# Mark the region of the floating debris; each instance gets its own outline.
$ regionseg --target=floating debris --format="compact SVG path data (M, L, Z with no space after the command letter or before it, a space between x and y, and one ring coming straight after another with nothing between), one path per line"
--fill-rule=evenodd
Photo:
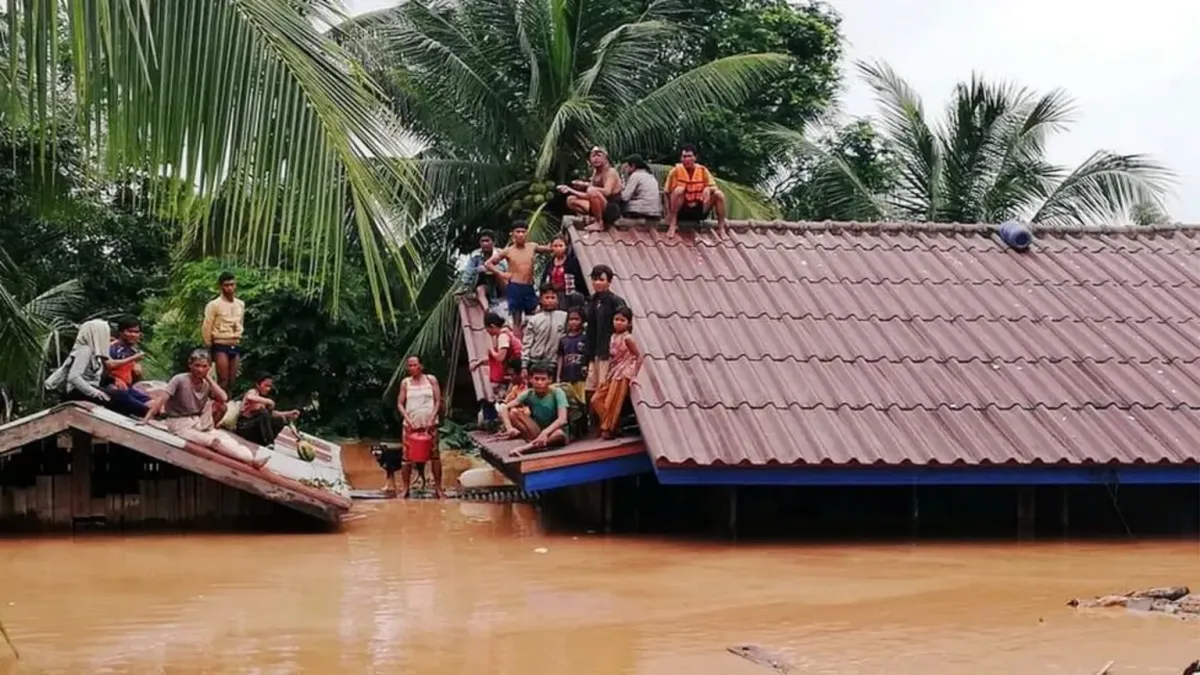
M754 645L740 645L728 647L726 651L759 665L771 668L780 673L792 673L792 666L784 660L782 656Z
M1175 616L1185 619L1200 619L1200 594L1192 594L1187 586L1169 586L1167 587L1155 587L1131 591L1123 594L1071 599L1067 605L1079 608L1102 608L1121 607L1132 611L1153 612Z

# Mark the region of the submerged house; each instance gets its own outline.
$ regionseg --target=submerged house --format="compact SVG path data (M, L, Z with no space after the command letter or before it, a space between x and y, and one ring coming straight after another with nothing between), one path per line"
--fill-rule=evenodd
M158 423L145 424L90 403L67 403L0 426L0 529L35 528L70 528L86 524L121 528L149 526L184 527L212 524L298 524L336 525L351 505L341 463L341 447L312 436L293 437L286 431L271 449L271 461L261 471L173 435ZM315 454L311 462L301 459L298 445L303 441Z
M634 309L634 334L648 356L632 401L641 436L622 445L619 461L583 444L545 455L575 456L570 472L559 469L559 486L643 472L662 485L775 486L1196 485L1200 478L1200 229L1183 226L1104 228L1036 227L1033 245L1023 252L1007 245L990 225L733 222L732 241L718 242L711 233L683 233L675 241L642 226L618 226L604 233L589 233L568 224L573 249L585 271L602 262L617 271L612 287ZM488 346L476 308L463 305L462 318L471 356ZM527 474L490 448L492 460L516 481ZM533 454L519 464L540 462Z

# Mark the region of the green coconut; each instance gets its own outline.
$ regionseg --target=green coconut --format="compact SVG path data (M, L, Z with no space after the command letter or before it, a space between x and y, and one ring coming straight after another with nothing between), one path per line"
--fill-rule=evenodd
M315 449L309 441L303 440L297 444L297 454L300 459L306 462L310 462L314 461L316 454Z
M541 194L537 194L533 196L534 205L540 205L546 202L547 200L545 196Z

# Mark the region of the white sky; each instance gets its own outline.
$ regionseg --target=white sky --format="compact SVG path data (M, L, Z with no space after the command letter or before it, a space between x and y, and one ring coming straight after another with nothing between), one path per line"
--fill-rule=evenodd
M1074 0L833 0L829 3L844 16L843 29L849 43L847 69L854 59L884 59L923 96L928 110L939 114L954 84L977 71L990 78L1005 79L1042 91L1061 86L1076 100L1080 118L1073 128L1050 141L1050 160L1073 166L1097 149L1152 155L1178 173L1178 182L1167 208L1173 219L1200 224L1200 88L1200 2L1193 0L1140 0L1133 4ZM875 108L870 94L857 78L849 77L843 109L853 115L870 114ZM355 14L395 4L395 0L346 0L347 7Z

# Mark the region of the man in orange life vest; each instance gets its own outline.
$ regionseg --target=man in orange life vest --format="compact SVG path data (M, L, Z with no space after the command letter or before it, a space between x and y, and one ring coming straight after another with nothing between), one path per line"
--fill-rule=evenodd
M684 145L681 150L680 163L675 166L667 176L665 188L668 198L666 221L668 225L667 237L675 237L678 222L680 218L690 222L699 222L705 219L711 211L715 211L718 226L717 233L719 237L724 236L726 229L726 209L725 198L710 171L696 161L696 151L693 145Z

